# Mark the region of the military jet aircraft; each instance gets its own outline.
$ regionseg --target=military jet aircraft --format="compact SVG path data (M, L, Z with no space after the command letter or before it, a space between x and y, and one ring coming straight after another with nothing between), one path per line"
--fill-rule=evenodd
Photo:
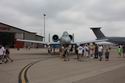
M65 45L75 44L74 41L74 36L70 34L66 31L65 30L60 38L59 37L59 36L55 34L55 36L54 34L52 38L53 42L51 42L48 44L52 46L50 47L56 48L60 48L61 45L67 46Z

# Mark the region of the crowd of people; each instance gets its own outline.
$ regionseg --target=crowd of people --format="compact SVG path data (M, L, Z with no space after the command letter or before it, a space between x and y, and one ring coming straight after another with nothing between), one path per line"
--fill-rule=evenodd
M76 59L79 61L81 61L87 58L99 59L97 60L102 61L104 59L105 61L109 61L110 53L111 49L110 46L108 46L98 45L94 43L92 44L83 44L72 46L74 45L63 45L60 50L60 55L62 59L63 57L64 61L68 61L70 60L70 56L73 50L74 53L75 51ZM10 52L8 47L3 47L5 46L0 45L0 64L9 62L13 62L13 61L10 57ZM117 49L117 51L118 55L122 57L122 56L125 57L125 45L119 45ZM48 46L48 53L50 54L52 53L52 49L51 46ZM55 48L54 51L55 53Z
M92 44L90 45L86 44L82 44L80 45L76 45L75 48L75 52L77 56L76 56L78 61L84 60L86 58L90 58L99 59L99 61L102 61L103 57L104 54L106 56L104 57L107 62L109 59L110 52L111 48L108 46L104 47L103 45ZM61 57L63 57L65 62L66 61L68 60L69 62L69 57L71 49L72 49L72 46L68 45L70 46L64 47L62 45L62 49L61 47L62 51L60 53Z
M111 48L109 46L105 47L103 45L99 45L95 44L89 45L85 44L87 45L82 45L78 46L77 50L78 50L77 56L83 55L82 56L90 58L99 59L99 61L103 61L102 60L103 57L101 56L105 55L105 60L108 61L109 59L110 52ZM78 59L79 59L79 58L78 57Z
M0 45L0 64L10 62L8 61L12 62L14 61L10 58L9 54L10 56L10 52L8 47L3 47L5 46Z

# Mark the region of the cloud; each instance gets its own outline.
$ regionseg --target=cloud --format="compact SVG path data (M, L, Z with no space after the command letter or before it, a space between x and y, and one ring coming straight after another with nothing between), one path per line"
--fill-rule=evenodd
M51 35L55 34L59 34L61 37L61 35L63 31L67 31L72 34L73 32L75 35L76 42L77 41L82 41L86 40L95 39L95 37L91 30L90 31L89 27L103 27L102 29L106 35L116 35L120 36L125 35L124 33L125 19L125 1L121 0L67 0L69 1L65 0L1 0L0 7L0 21L23 29L31 31L36 32L43 35L43 14L46 14L46 36L48 37L49 32Z
M92 4L91 3L91 7L89 7L86 11L88 18L98 21L109 21L107 22L116 21L125 21L124 15L125 13L125 9L124 11L125 7L125 1L121 0L117 1L118 0L101 0L96 3Z

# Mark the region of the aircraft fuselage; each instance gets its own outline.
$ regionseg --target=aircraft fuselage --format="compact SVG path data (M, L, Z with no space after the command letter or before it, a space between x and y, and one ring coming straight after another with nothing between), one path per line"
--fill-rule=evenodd
M61 38L60 39L60 43L63 44L70 44L71 42L71 40L69 36L68 32L63 32L63 34Z

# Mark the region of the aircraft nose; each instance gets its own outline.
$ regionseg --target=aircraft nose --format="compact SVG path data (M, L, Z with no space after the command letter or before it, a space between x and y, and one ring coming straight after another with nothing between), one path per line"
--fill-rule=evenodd
M71 39L68 37L62 37L60 41L62 42L60 43L67 44L71 43Z

